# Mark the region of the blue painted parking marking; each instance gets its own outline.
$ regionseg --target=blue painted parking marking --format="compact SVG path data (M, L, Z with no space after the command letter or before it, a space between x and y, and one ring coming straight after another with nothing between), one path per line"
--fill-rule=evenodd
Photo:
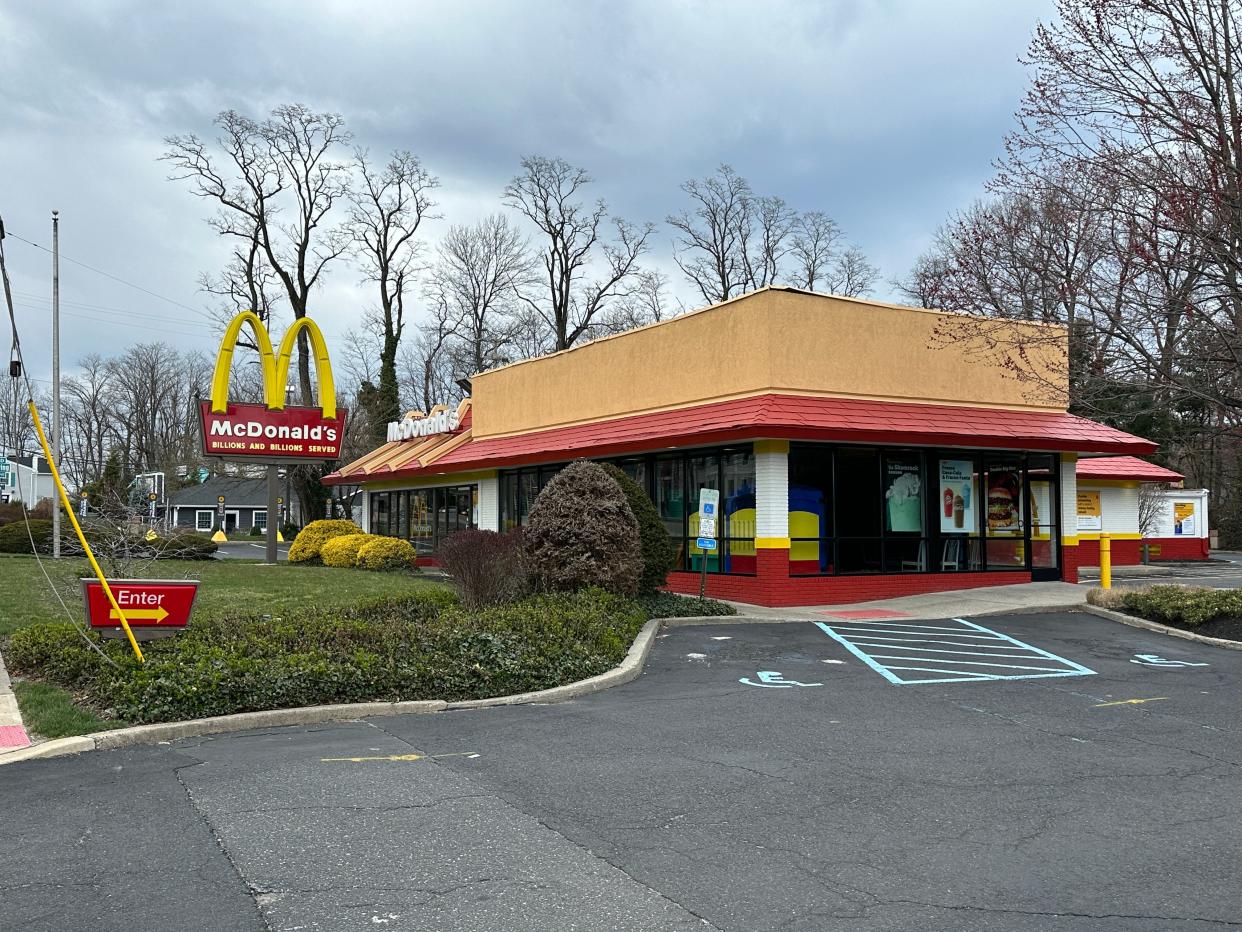
M869 667L895 685L1010 680L1095 675L1093 670L1004 634L962 619L945 619L927 623L876 621L865 620L820 622L814 623Z

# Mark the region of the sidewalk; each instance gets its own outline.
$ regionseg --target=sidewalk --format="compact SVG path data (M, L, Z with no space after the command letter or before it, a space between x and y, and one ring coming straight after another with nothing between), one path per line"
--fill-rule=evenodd
M923 620L1009 613L1024 613L1070 609L1085 603L1087 588L1063 582L1038 582L1013 585L967 589L837 605L824 605L787 608L771 608L740 603L732 603L740 613L754 618L822 620L828 617L849 618L884 617Z
M0 659L0 753L26 747L31 744L23 725L16 698L1 656Z

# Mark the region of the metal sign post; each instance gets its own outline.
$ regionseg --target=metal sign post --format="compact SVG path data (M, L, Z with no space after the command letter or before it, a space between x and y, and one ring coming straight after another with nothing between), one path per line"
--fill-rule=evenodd
M151 492L148 496L149 504L149 517L154 527L156 516L156 510L157 496L155 492Z
M699 516L698 534L696 545L701 553L701 568L699 598L702 601L705 597L708 556L717 550L717 523L719 504L719 490L703 488L699 492L698 512Z

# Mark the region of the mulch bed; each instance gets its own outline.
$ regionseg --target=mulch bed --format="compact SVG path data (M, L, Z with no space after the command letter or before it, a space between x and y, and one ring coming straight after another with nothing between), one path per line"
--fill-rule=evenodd
M1127 609L1121 609L1154 622L1204 636L1232 640L1242 642L1242 617L1220 617L1197 625L1193 625L1140 615Z

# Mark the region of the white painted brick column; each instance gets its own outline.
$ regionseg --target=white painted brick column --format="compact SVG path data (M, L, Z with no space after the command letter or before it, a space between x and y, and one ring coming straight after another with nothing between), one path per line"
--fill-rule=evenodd
M785 549L789 548L789 443L783 440L762 440L754 442L756 492L756 547L771 547Z
M1076 540L1078 535L1077 524L1077 505L1076 454L1063 453L1061 457L1061 536L1063 541L1067 538Z
M478 526L480 530L500 531L499 498L499 480L496 474L480 479L478 485Z

